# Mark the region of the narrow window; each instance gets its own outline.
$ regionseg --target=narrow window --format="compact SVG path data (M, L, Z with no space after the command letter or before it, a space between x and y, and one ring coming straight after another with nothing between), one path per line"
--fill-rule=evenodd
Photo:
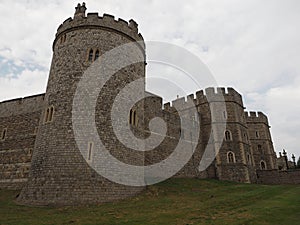
M45 123L49 121L48 120L50 111L49 107L48 109L47 107L45 115L44 120Z
M247 156L249 166L250 165L252 164L251 161L251 157L249 153Z
M89 62L92 62L93 60L93 49L90 49L88 59Z
M34 135L36 135L38 131L38 127L35 127L34 131Z
M266 163L263 161L262 160L260 164L261 170L266 170Z
M265 154L264 153L262 147L262 145L258 145L258 150L261 155Z
M63 38L63 42L66 42L66 34L64 34Z
M53 120L54 111L54 107L52 105L49 110L50 111L49 115L49 119L48 122L52 122Z
M225 111L223 111L223 115L224 119L227 119L227 112Z
M137 125L137 120L136 111L133 111L133 125L137 126L135 125Z
M129 118L129 124L132 125L132 122L133 112L131 108Z
M1 140L4 140L6 138L7 132L7 128L3 129L1 137Z
M93 145L93 143L91 142L89 142L88 147L88 161L91 161L92 159Z
M46 123L54 121L53 120L54 112L54 108L52 105L50 108L49 106L46 110L44 122Z
M185 134L183 128L181 131L181 138L184 139L185 138Z
M99 57L100 53L98 49L95 54L95 62Z
M235 161L235 156L233 152L229 151L227 154L227 159L228 163L234 163Z
M227 141L232 140L231 134L230 131L226 130L228 131L225 131L225 140Z
M259 138L259 131L257 131L255 132L256 138Z

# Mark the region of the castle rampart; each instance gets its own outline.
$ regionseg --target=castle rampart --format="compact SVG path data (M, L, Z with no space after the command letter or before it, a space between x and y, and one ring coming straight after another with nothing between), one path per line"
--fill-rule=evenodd
M190 159L174 177L212 178L242 182L252 182L269 183L280 182L286 179L282 173L276 175L276 181L270 181L276 167L276 159L267 116L261 112L246 112L241 94L231 87L209 87L184 97L179 97L173 101L163 104L163 99L159 96L149 93L146 98L137 103L127 112L129 116L127 123L136 137L143 138L153 135L161 140L161 144L148 151L134 151L125 146L116 136L113 129L111 111L116 97L124 87L135 80L145 77L145 44L134 19L127 22L121 19L115 20L114 16L105 14L101 17L96 13L86 13L85 4L78 4L74 17L66 20L59 26L53 45L53 56L46 93L28 97L0 102L0 188L17 189L24 186L18 198L19 203L37 205L60 204L66 205L98 203L117 200L138 194L144 188L115 183L97 173L91 166L102 158L96 153L104 149L94 147L94 137L90 129L80 136L76 136L73 127L73 101L78 85L86 70L105 53L124 44L135 43L131 52L126 52L115 57L116 60L131 57L140 61L124 68L113 74L98 93L94 110L97 134L111 155L126 164L140 166L158 163L170 156L180 141L193 145L195 151ZM150 122L155 116L165 120L167 131L166 135L159 130L150 132ZM187 122L200 128L198 139L192 135L190 127L182 126ZM198 170L199 164L207 150L211 152L203 158L211 164L202 171ZM104 169L115 175L123 174L118 168L100 164ZM79 98L86 99L94 94L96 88L92 88L85 93L80 93ZM86 148L83 154L77 143L83 143ZM97 82L102 79L101 74L92 81ZM77 120L86 125L82 115ZM187 154L186 148L182 147L180 153ZM80 108L82 113L87 113L86 108ZM261 170L272 170L269 172L258 172ZM88 104L81 104L88 109ZM197 111L190 111L194 106ZM222 124L224 129L218 129ZM127 129L124 136L128 135Z
M107 14L103 14L103 16L99 17L98 13L88 13L87 16L77 17L73 18L69 18L62 23L58 28L54 44L62 37L60 36L72 31L76 30L89 29L101 29L110 31L117 32L122 35L125 36L132 41L140 41L141 46L144 50L143 37L138 31L138 25L133 19L128 22L122 19L115 20L114 16Z
M245 111L245 116L248 124L249 123L263 123L268 126L269 126L268 118L267 117L264 113L260 112L255 112L253 111L249 112Z
M0 132L1 136L0 145L0 188L15 189L19 189L24 185L27 180L31 165L31 161L36 135L38 129L40 116L41 116L41 111L44 104L44 94L4 101L0 103ZM5 135L3 133L5 129Z
M2 117L6 117L18 115L40 111L44 103L44 98L45 94L38 94L40 95L36 95L23 98L19 98L6 101L0 102L0 118Z

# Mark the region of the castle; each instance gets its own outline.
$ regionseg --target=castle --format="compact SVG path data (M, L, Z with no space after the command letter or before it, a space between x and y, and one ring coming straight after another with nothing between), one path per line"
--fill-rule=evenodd
M127 84L145 76L146 57L143 37L138 31L138 24L134 21L115 20L113 16L105 14L100 18L97 13L86 13L85 3L77 5L74 18L69 18L59 26L53 45L53 56L46 93L28 97L0 102L0 188L22 189L18 199L18 203L35 205L93 203L112 201L136 195L145 188L141 186L130 186L114 182L102 176L92 168L93 162L97 160L94 142L87 133L80 140L87 149L84 157L79 150L74 136L72 124L72 108L77 86L85 71L106 52L123 44L132 43L134 55L139 61L116 72L103 88L96 101L95 122L100 139L104 141L106 149L115 157L125 163L139 166L153 164L165 159L171 154L180 139L188 139L189 131L182 127L177 106L192 102L196 107L196 117L185 112L186 119L201 125L197 142L187 142L195 145L195 150L190 159L174 176L181 177L211 178L241 182L256 183L263 175L261 171L276 171L277 167L276 155L274 150L267 116L260 112L246 112L241 95L232 88L208 88L186 98L179 98L170 103L163 104L162 98L150 93L147 98L135 104L130 111L127 123L136 137L145 138L152 134L148 125L152 118L159 117L167 123L167 134L160 145L149 151L136 153L115 138L110 112L116 96ZM215 152L219 148L216 157L210 158L210 166L199 171L199 164L207 148ZM212 118L211 107L217 105L221 97L225 101L225 110L219 112ZM226 129L219 135L216 126L218 120L226 122ZM112 166L110 173L121 173L118 169ZM162 136L158 131L154 136ZM218 137L222 136L222 142Z

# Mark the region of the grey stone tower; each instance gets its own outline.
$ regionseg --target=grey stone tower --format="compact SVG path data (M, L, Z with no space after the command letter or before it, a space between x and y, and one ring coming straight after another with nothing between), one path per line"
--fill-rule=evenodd
M224 134L224 139L220 150L218 155L216 159L216 166L219 180L230 180L240 182L255 182L255 172L253 166L253 154L252 154L248 130L246 120L244 113L244 107L241 95L232 88L228 88L227 94L225 88L218 88L217 90L218 94L223 94L226 105L226 112L220 112L219 116L223 116L226 121L226 130Z
M120 18L117 22L113 16L105 14L100 18L97 13L89 13L85 15L86 7L84 3L77 6L74 18L69 18L59 26L53 46L53 56L45 99L45 107L40 122L34 150L28 182L21 192L17 202L24 204L40 205L59 204L67 205L105 202L120 199L137 194L143 188L126 186L114 183L97 174L88 164L79 151L75 141L72 129L72 104L77 85L84 72L96 59L109 50L126 43L136 43L136 49L140 62L124 68L115 74L107 83L99 95L96 108L97 112L96 122L100 138L106 139L106 146L114 156L128 162L139 165L143 163L143 157L131 156L134 154L125 153L126 148L113 137L113 133L110 123L110 110L115 97L124 86L132 81L145 76L145 49L143 38L138 32L137 23L132 20L128 23Z

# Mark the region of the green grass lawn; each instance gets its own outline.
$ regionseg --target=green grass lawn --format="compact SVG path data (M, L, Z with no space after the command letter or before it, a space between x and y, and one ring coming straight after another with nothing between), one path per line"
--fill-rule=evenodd
M107 225L118 224L142 225L147 224L160 224L173 225L178 224L182 225L191 224L253 224L300 225L300 185L283 185L273 186L235 183L212 180L184 179L171 179L160 184L148 187L142 194L134 198L114 203L108 203L95 206L60 207L56 208L52 207L29 207L16 205L14 200L19 191L0 191L0 225L13 224L19 225L26 224L103 224Z

